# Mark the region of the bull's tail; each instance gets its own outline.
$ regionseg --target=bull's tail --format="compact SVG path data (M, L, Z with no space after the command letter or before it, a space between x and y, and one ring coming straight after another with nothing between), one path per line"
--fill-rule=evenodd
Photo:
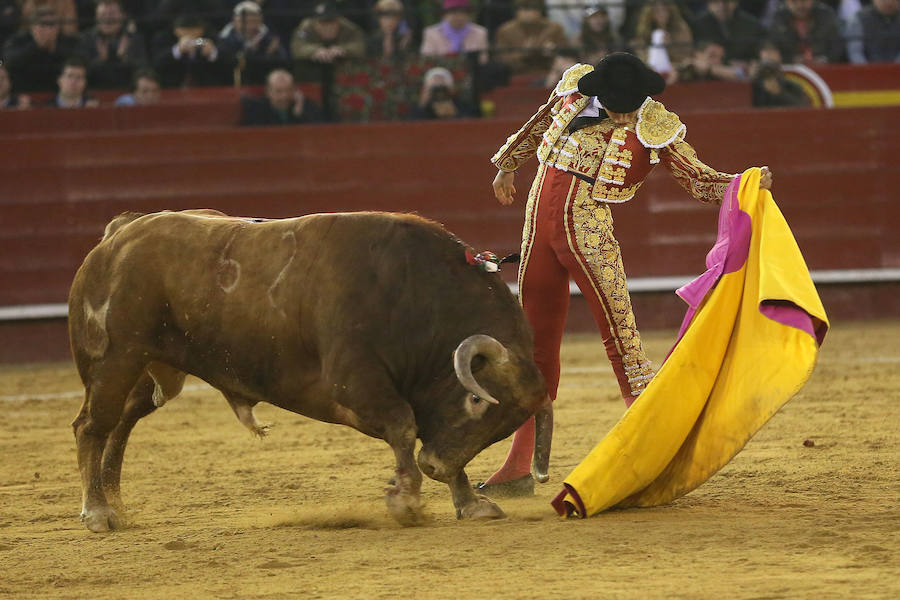
M102 239L106 240L123 226L128 224L140 217L145 215L145 213L133 212L124 212L113 218L107 225Z

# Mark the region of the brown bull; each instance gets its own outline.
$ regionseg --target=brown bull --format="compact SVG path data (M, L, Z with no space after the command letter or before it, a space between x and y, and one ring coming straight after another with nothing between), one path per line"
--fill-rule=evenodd
M128 437L137 421L180 393L186 373L197 376L223 393L241 422L257 434L266 433L251 411L261 400L317 420L347 425L390 444L396 459L396 476L387 495L388 508L398 521L409 524L421 521L421 472L449 485L458 518L502 517L500 507L472 490L463 467L482 449L512 433L547 400L544 382L532 359L532 338L520 307L501 280L466 263L464 245L438 225L415 216L378 213L325 214L265 222L227 217L213 210L120 215L110 223L102 241L89 253L74 279L69 298L69 323L72 351L87 394L74 425L83 492L82 520L92 532L121 527L125 513L120 496L121 465ZM417 437L423 443L416 462L414 451Z

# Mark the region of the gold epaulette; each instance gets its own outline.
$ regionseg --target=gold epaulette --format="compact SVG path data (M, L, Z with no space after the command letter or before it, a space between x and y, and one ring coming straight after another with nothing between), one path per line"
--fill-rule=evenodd
M639 110L636 131L637 137L646 148L661 148L669 145L677 139L683 139L686 127L675 113L668 111L661 102L648 98Z
M572 66L564 72L560 81L555 88L554 92L559 98L578 91L578 82L581 77L595 69L591 64L581 64L579 63Z

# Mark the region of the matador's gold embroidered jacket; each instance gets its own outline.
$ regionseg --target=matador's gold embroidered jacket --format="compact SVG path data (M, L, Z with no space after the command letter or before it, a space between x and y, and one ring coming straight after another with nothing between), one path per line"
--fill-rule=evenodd
M591 192L594 200L609 203L622 203L631 199L655 165L662 162L682 187L699 200L719 205L728 185L735 175L718 172L700 161L692 147L684 140L686 129L676 114L667 111L662 104L648 97L639 109L636 126L618 127L608 119L568 134L568 125L592 100L577 91L577 83L581 76L593 70L591 65L578 64L567 70L545 104L525 124L520 130L513 134L490 160L502 171L513 171L536 154L541 164L595 179Z

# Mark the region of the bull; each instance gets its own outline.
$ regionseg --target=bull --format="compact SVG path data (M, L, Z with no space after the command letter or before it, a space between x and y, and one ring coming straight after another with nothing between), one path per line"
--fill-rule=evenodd
M500 518L505 514L493 501L474 492L463 467L480 451L512 433L538 410L544 415L550 407L544 381L533 360L532 335L516 300L499 277L469 265L464 244L439 225L416 216L382 213L319 214L280 220L241 219L208 210L125 214L114 219L75 275L69 298L69 329L72 354L87 394L73 423L82 488L82 521L94 533L119 528L126 523L119 482L125 448L134 424L180 393L186 374L193 374L221 392L242 424L260 436L267 432L252 411L262 401L317 420L349 426L387 443L393 450L397 469L385 496L390 514L401 524L419 524L423 517L420 495L422 473L449 486L458 518ZM538 451L549 454L547 434ZM536 463L546 464L547 456L536 457ZM417 438L423 444L415 457Z

